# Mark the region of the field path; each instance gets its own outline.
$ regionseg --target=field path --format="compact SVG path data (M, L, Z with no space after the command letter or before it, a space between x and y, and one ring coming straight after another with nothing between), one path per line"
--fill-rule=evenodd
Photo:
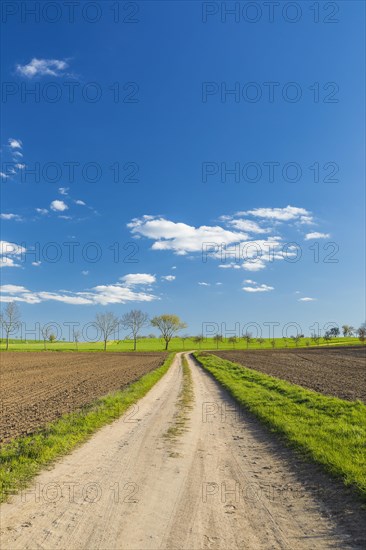
M362 548L365 535L365 515L343 487L332 482L316 467L301 462L256 420L240 411L222 388L187 355L192 375L194 398L182 432L175 437L167 435L168 430L176 425L179 398L183 382L180 353L170 370L134 408L112 424L100 430L85 444L38 476L30 488L1 506L1 546L2 550L33 549L107 550L148 549L220 549L224 550L247 549L300 549Z

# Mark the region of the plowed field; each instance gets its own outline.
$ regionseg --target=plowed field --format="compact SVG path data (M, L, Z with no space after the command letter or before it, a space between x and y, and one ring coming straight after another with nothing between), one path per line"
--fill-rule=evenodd
M54 420L63 414L76 410L92 402L97 398L120 389L161 365L166 357L166 353L79 353L31 352L27 353L7 352L1 354L0 387L1 418L0 425L0 441L5 442L17 436L34 432L46 423Z
M354 400L359 399L366 402L366 350L363 346L356 347L321 348L294 350L287 350L223 351L211 352L222 358L262 372L275 377L283 379L327 395L335 396L347 400Z

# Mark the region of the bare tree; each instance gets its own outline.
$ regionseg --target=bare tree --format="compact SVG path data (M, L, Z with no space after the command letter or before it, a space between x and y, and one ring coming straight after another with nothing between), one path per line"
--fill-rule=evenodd
M194 338L194 342L199 344L199 349L201 349L201 344L204 340L204 339L203 335L199 335L195 337Z
M78 344L80 337L80 331L76 330L74 330L73 333L73 340L75 343L76 350L78 351Z
M219 343L222 342L223 338L221 334L217 334L213 337L213 341L217 342L216 343L216 349L220 348L219 347Z
M50 325L46 324L47 325L44 325L41 331L42 336L44 344L44 350L46 350L46 343L48 339L49 341L52 334L52 328Z
M366 326L364 323L357 331L357 333L359 340L363 343L365 342L366 336Z
M139 310L132 310L129 312L124 314L121 319L121 323L124 329L127 329L131 331L132 336L134 343L134 352L137 347L137 341L139 334L140 330L144 327L148 325L149 319L147 314Z
M251 344L252 338L252 333L249 332L245 332L247 333L243 334L243 338L246 342L247 346L247 350L248 349L250 342Z
M2 328L5 333L6 337L6 351L9 347L9 337L12 332L18 329L20 322L20 311L15 301L8 303L0 317L1 324Z
M291 336L291 338L294 342L294 343L297 348L301 340L302 336L303 335L297 334L295 336Z
M94 323L97 328L101 331L102 337L104 344L104 351L106 351L107 346L107 342L109 338L119 327L120 321L112 312L105 313L96 315Z
M158 328L165 342L165 350L168 350L169 343L174 335L180 330L188 326L183 322L180 319L177 315L169 314L164 314L159 316L154 317L151 321L151 326Z
M235 349L235 345L237 342L237 338L234 336L230 337L229 337L227 341L230 343L232 343L233 347L233 349Z
M185 348L185 342L188 338L189 340L189 335L186 334L182 336L181 339L183 347L184 350Z

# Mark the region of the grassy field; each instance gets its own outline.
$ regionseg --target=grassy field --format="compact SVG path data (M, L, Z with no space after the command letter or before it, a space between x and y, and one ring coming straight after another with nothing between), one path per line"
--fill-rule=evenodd
M144 376L124 389L110 394L97 400L92 404L77 412L64 415L58 420L48 425L35 434L18 438L0 448L0 502L5 501L9 495L17 492L27 486L30 480L45 466L57 458L68 453L78 445L87 440L95 431L119 417L132 405L142 398L166 372L170 366L175 354L171 353L162 366Z
M210 350L218 349L222 350L237 349L247 349L247 344L242 338L234 345L226 339L218 344L210 338L206 338L200 343L194 341L194 338L190 338L183 341L180 337L172 339L169 345L169 351L182 351L195 349ZM32 341L10 340L9 346L9 350L16 351L44 351L44 345L43 341ZM163 351L165 348L165 344L163 340L159 338L145 338L138 340L137 352ZM122 340L120 341L110 341L107 347L107 351L115 351L128 352L133 351L133 340ZM57 341L52 343L46 343L46 347L47 351L60 351L69 352L76 351L76 345L71 342ZM361 344L358 338L333 338L329 343L322 339L318 344L322 346L335 345L356 345ZM78 345L78 351L98 352L103 350L103 342L80 342ZM277 338L275 341L275 349L280 348L296 348L294 342L290 339ZM249 345L248 349L272 349L271 339L265 339L261 346L255 339ZM302 338L297 347L305 347L314 345L310 338ZM5 342L2 338L0 342L0 350L5 350Z
M331 473L341 477L345 484L354 486L366 500L366 406L360 401L351 402L323 395L279 379L205 353L195 353L196 357L202 365L206 369L230 392L237 401L263 421L274 431L284 436L288 442L298 448L309 458L321 464Z

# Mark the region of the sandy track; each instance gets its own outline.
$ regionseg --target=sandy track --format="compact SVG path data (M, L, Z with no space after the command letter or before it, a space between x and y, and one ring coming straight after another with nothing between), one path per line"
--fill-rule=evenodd
M101 430L81 447L38 476L30 489L1 507L1 548L6 549L154 549L287 549L362 548L365 540L365 515L358 507L358 503L342 486L332 482L316 467L302 463L253 418L239 411L224 390L205 372L190 359L195 398L184 433L174 440L164 435L173 423L177 409L176 405L183 380L179 354L171 369L139 403L135 410Z

